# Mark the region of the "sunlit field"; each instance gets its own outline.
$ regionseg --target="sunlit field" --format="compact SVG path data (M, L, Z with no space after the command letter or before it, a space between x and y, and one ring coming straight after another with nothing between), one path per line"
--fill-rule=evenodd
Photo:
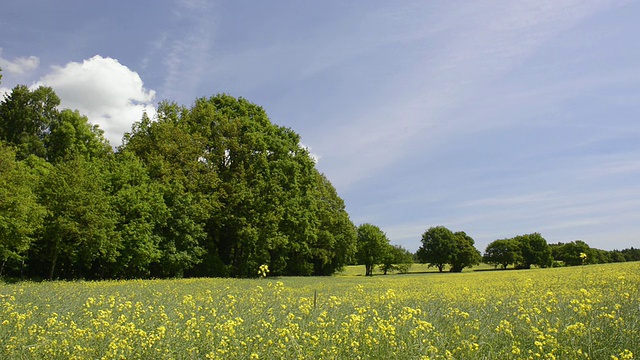
M340 272L335 275L342 276L365 276L365 265L355 265L353 266L347 266ZM414 263L409 269L408 274L431 273L438 273L438 269L435 267L430 267L426 264ZM471 268L466 268L462 271L465 272L486 271L499 270L492 265L482 263L479 265L474 266ZM373 275L382 275L384 272L377 267L374 267ZM443 272L448 272L450 266L446 265ZM513 267L509 267L508 269L513 270Z
M468 271L458 274L425 273L366 277L345 275L326 278L272 278L248 280L220 279L198 279L142 281L21 283L0 286L0 358L7 359L307 359L632 359L640 354L640 262L563 268L510 271Z

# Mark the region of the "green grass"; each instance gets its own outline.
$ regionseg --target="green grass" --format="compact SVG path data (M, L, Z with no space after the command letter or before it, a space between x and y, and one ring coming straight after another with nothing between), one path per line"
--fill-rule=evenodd
M365 276L365 265L351 265L345 267L342 271L337 274L337 276ZM439 273L438 269L434 267L430 267L426 264L414 263L407 272L411 274L422 273ZM481 263L482 264L468 268L463 269L463 272L484 271L498 270L492 265ZM383 275L383 272L378 267L374 267L373 275ZM449 266L446 266L443 270L443 272L449 272ZM399 274L396 272L390 272L388 275Z

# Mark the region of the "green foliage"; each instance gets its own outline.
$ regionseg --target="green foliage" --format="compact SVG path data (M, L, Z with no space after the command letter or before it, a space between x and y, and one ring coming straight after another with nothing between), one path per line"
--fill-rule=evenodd
M473 239L464 232L460 231L453 234L455 243L455 251L452 253L450 263L451 267L450 272L462 272L463 268L467 267L471 267L474 265L478 265L482 259L480 252L474 246L475 243Z
M31 155L42 157L53 163L58 162L66 158L81 156L88 160L99 157L103 158L111 152L111 148L103 136L103 132L95 125L90 125L86 116L82 116L78 112L67 109L60 111L56 108L60 105L60 99L50 87L42 87L32 90L23 85L17 85L0 103L0 140L16 147L18 159L24 159Z
M120 153L109 162L109 176L111 204L117 215L115 226L118 248L118 256L109 273L110 276L120 278L136 278L149 276L151 264L158 263L162 257L160 229L168 223L169 210L164 201L162 184L156 182L152 182L142 162L131 153Z
M116 261L119 247L115 234L116 214L111 206L108 191L108 183L105 171L105 164L97 161L89 162L80 157L57 164L41 181L38 188L38 194L41 202L47 209L44 226L30 263L36 269L35 263L49 264L48 278L79 278L102 272L105 267Z
M595 254L589 246L584 241L579 240L564 244L555 244L551 245L553 260L562 261L567 266L575 266L596 261ZM585 261L581 256L582 252L587 255Z
M450 230L443 226L430 227L422 236L422 245L417 251L416 256L421 263L428 263L429 267L433 266L437 268L440 273L444 268L448 263L451 272L460 272L466 267L471 267L479 264L482 259L480 252L475 248L473 239L462 231L454 233Z
M160 262L160 276L167 276L166 265L179 260L189 260L178 267L184 275L255 277L260 265L267 264L272 275L330 275L350 261L355 252L355 228L349 219L344 204L329 181L315 169L315 164L305 149L300 146L300 137L292 130L272 124L262 108L245 100L223 95L197 99L190 109L168 102L160 103L156 122L145 116L126 136L119 152L131 152L142 160L152 180L161 182L166 190L164 200L170 211L175 206L186 206L193 211L188 219L161 234L167 246L160 248L163 254L171 253L180 248L199 249L188 255L180 252ZM177 232L178 228L184 231L180 236ZM176 218L172 214L169 223Z
M376 226L368 223L366 223L359 226L357 230L357 256L358 263L365 265L365 276L372 276L374 266L381 263L390 249L389 241L384 232Z
M483 258L483 262L496 266L500 265L504 269L511 265L521 261L520 251L518 242L513 239L499 239L501 240L496 240L487 245Z
M23 159L32 154L41 157L46 157L45 138L48 133L49 126L59 113L56 108L60 103L60 99L50 87L40 87L32 92L26 85L17 85L0 103L0 139L16 147L18 159Z
M87 160L106 157L112 150L107 141L103 136L103 131L96 125L89 124L88 118L80 114L77 110L73 111L66 109L60 112L50 123L48 133L44 140L45 146L47 150L47 159L52 162L56 163L64 159L79 156L83 157Z
M0 141L0 277L7 265L23 260L24 256L29 249L43 223L44 209L37 201L33 186L37 178L25 162L16 161L15 151Z
M529 234L516 236L514 239L518 244L521 258L517 266L521 268L530 268L532 264L541 267L551 267L553 260L551 249L544 238L538 233Z
M407 273L413 264L413 254L408 250L398 245L389 245L389 246L382 259L381 263L379 267L385 276L388 272L397 271L404 274Z
M429 263L429 266L436 266L441 273L446 265L452 262L452 255L456 249L456 243L454 239L454 234L444 226L430 227L422 236L422 245L416 254L421 263Z

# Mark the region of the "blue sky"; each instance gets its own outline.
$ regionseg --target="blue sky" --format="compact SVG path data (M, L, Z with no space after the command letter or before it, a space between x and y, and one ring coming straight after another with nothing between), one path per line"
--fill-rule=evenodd
M273 122L293 129L319 158L318 168L327 175L343 198L354 223L371 222L385 231L392 242L416 251L423 231L438 224L470 234L481 252L493 240L538 231L550 242L582 240L597 248L610 249L640 246L640 47L640 2L604 0L390 2L386 1L118 1L102 2L22 0L4 3L0 15L0 65L3 76L0 92L19 84L52 86L61 97L63 106L78 109L103 128L114 145L145 110L152 114L158 101L168 99L189 106L196 98L223 92L243 97L264 107Z

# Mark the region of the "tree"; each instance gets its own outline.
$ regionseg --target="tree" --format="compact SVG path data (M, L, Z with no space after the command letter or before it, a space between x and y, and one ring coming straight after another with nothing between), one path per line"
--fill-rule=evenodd
M591 261L593 257L592 254L592 249L583 241L577 240L564 244L558 244L550 245L553 258L558 261L562 261L567 266L573 266L582 265L585 261L581 256L582 252L587 255L587 261Z
M313 275L317 276L330 275L352 261L357 251L357 230L346 211L344 202L338 195L334 187L325 176L314 169L314 181L309 193L301 199L300 205L302 209L299 216L289 218L290 223L297 223L299 227L298 233L309 233L309 258L305 261L310 261L313 265Z
M611 260L611 262L625 262L627 261L624 255L618 250L614 250L609 252L609 256Z
M16 262L22 263L27 252L34 241L38 231L42 225L45 213L43 208L37 201L33 186L37 180L36 176L31 172L25 163L16 161L14 150L0 141L0 276L2 276L7 263Z
M161 229L167 225L169 214L169 210L164 201L162 184L151 181L146 169L140 160L131 153L118 153L109 163L109 177L111 205L116 213L115 233L117 237L118 249L117 259L109 271L110 276L121 278L137 278L151 276L151 265L159 263L164 255L160 247L162 243Z
M389 241L384 232L376 226L368 223L366 223L359 226L357 230L357 254L358 264L365 264L365 276L373 276L373 269L375 265L381 263L382 259L384 258L389 247Z
M193 248L201 250L197 260L184 270L188 276L220 276L255 277L259 266L267 263L271 275L329 275L347 263L355 253L355 227L349 219L342 200L327 179L315 169L315 165L307 150L300 145L300 136L290 129L272 124L262 108L243 99L224 95L198 99L190 109L168 102L160 103L155 122L144 116L125 137L119 152L132 152L144 163L152 180L161 182L165 188L183 191L183 195L165 193L165 202L170 209L176 200L188 199L197 210L193 225L182 229L191 229L202 234L172 238L169 243L185 239L198 239Z
M624 249L620 251L624 256L627 262L628 261L640 261L640 248L636 248L632 247Z
M59 115L57 108L60 104L60 99L50 87L40 87L32 91L26 85L17 85L0 103L0 139L16 147L18 160L24 159L32 154L41 157L46 158L45 138L49 132L50 123Z
M389 245L388 249L385 254L380 265L380 270L382 270L385 276L390 271L397 271L401 273L407 273L409 269L413 264L413 254L409 251L401 246L397 245Z
M483 259L485 263L497 266L500 265L504 270L510 265L519 261L520 255L518 244L514 239L501 239L500 240L496 240L487 245Z
M544 238L538 233L529 234L516 236L514 239L518 244L520 251L521 258L518 267L527 269L531 267L531 265L536 265L540 267L551 267L553 259L551 249Z
M453 234L455 243L455 249L451 256L450 264L451 264L450 272L461 272L466 267L471 267L474 265L478 265L482 259L480 252L474 247L474 240L464 232L460 231Z
M33 250L39 255L29 260L36 272L37 262L49 264L48 273L39 273L51 279L58 277L69 278L98 277L103 268L116 260L118 246L114 232L116 217L107 192L108 184L103 163L86 161L82 158L75 158L58 164L47 174L39 185L38 193L41 201L47 210L44 227L39 239L38 248Z
M438 268L439 272L443 271L445 265L451 263L452 259L452 255L456 250L456 243L453 232L452 232L444 226L430 227L422 236L422 245L416 253L421 263L429 263L429 267L434 266Z
M81 156L88 160L96 158L103 158L112 152L110 145L103 135L103 131L96 125L90 125L87 117L80 114L77 110L73 111L66 109L60 112L57 116L51 119L48 132L44 139L47 160L54 163L58 162L66 158Z
M159 221L153 228L153 242L157 241L160 252L160 258L150 264L150 275L160 277L180 277L190 273L197 266L203 263L207 254L207 223L219 206L217 202L219 181L217 175L203 157L206 140L198 134L191 134L184 121L188 110L173 103L164 102L159 105L157 112L157 121L152 122L145 113L140 122L134 124L131 133L125 135L119 153L124 155L129 153L141 161L155 187L154 192L159 192L162 197L162 215L153 221ZM227 275L229 274L209 273L196 275Z

